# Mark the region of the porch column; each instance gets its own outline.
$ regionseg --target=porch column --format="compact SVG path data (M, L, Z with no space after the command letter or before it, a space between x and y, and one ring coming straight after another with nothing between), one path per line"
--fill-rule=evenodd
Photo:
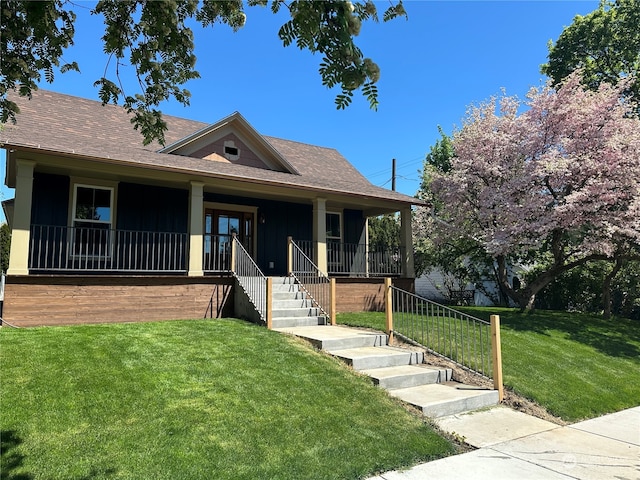
M11 245L9 262L8 275L29 275L28 262L30 238L31 211L32 205L33 179L34 168L36 163L32 161L17 159L16 164L17 173L16 178L14 209Z
M364 258L365 276L369 277L370 273L369 260L369 226L368 217L365 217L363 230L360 241L360 245L364 244Z
M326 275L328 274L327 251L326 228L326 199L322 198L317 198L313 200L313 238L315 245L315 256L314 260L320 271Z
M405 278L415 278L415 273L413 251L412 222L412 212L410 207L401 211L401 232L400 243L405 249L401 254L403 255L402 262L403 270L401 275Z
M204 215L203 192L204 183L192 181L190 193L190 234L189 263L188 276L204 276L203 265L203 227Z

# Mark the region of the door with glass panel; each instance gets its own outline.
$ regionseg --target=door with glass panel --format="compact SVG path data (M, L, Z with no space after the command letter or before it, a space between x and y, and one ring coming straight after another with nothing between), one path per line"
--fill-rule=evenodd
M210 209L205 209L204 234L204 270L209 271L226 271L230 269L231 245L233 234L237 237L249 254L253 257L253 214L248 212L226 211Z

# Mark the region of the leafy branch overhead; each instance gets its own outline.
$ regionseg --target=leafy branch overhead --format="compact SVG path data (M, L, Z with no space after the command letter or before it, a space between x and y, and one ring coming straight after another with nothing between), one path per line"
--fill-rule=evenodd
M360 90L373 110L378 106L377 82L380 76L380 68L370 58L366 58L354 42L364 21L378 21L378 11L373 1L353 2L342 0L315 1L249 0L245 3L241 0L184 0L162 1L140 0L99 0L91 13L104 17L105 29L102 40L108 59L104 75L94 82L103 103L123 104L132 117L132 125L143 134L145 144L156 141L164 146L164 133L167 127L159 110L160 103L172 98L185 105L189 104L190 92L183 87L185 83L200 76L196 68L194 34L188 23L193 18L205 28L221 22L238 31L246 22L245 6L269 7L274 14L286 9L292 17L280 28L278 35L285 47L294 44L300 48L322 55L319 70L323 86L341 88L335 99L337 109L345 109L352 101L354 92ZM75 15L71 9L73 4L64 0L37 2L15 0L0 5L2 74L0 78L0 121L15 121L20 109L6 96L10 91L17 90L20 95L28 97L42 79L53 83L55 68L62 73L80 68L75 62L64 62L63 51L73 43ZM406 15L402 2L398 0L383 11L383 22ZM139 90L134 92L124 90L126 66L132 67Z

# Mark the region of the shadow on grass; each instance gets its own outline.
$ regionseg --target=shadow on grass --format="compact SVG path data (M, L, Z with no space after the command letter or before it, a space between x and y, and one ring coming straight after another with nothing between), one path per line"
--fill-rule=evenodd
M31 480L35 477L29 473L17 473L16 471L21 469L23 465L24 457L17 449L24 441L12 430L2 430L0 433L0 480ZM96 478L107 478L116 474L117 470L112 468L108 469L100 470L92 468L88 475L76 478L76 480L90 480Z
M514 311L500 312L502 325L514 331L531 331L543 335L548 335L551 330L564 333L568 339L590 346L609 356L636 359L640 357L640 322L620 318L606 320L596 315L548 311L525 313Z
M0 433L0 480L29 480L33 478L32 474L24 473L15 473L23 465L24 456L16 449L22 442L22 440L15 431L9 430L2 430Z

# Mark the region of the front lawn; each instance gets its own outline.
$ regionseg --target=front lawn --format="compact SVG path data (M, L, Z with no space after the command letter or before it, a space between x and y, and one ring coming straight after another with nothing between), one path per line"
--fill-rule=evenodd
M382 390L373 387L369 379L357 376L335 359L316 353L303 343L274 332L236 320L170 322L0 330L1 399L0 424L2 447L0 470L2 479L212 479L354 479L452 454L455 448L422 420L408 413Z
M571 422L601 415L640 405L640 322L620 318L605 320L596 315L560 312L539 311L529 314L522 314L513 309L495 308L460 307L460 310L485 320L492 314L500 314L504 382L507 387L547 408L553 414ZM346 313L338 315L338 323L385 330L385 313Z

